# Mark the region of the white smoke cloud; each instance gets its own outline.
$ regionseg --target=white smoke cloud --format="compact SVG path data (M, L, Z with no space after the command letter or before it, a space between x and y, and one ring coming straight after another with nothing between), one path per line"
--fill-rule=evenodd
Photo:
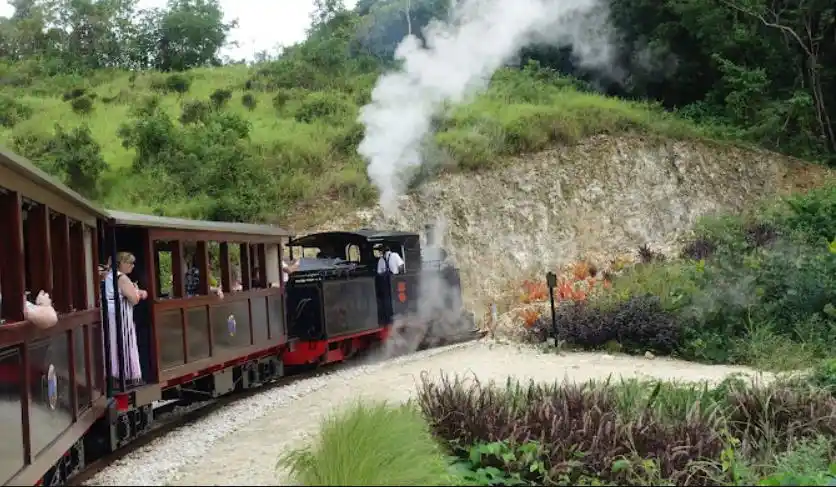
M400 69L381 76L372 94L372 101L361 109L359 120L365 127L365 136L357 150L367 160L369 177L380 193L380 204L385 216L392 216L397 210L397 198L405 192L404 173L422 164L422 144L431 131L431 120L446 103L457 104L486 88L492 74L514 57L521 48L534 43L546 43L556 45L573 45L579 64L585 67L607 67L611 58L611 32L607 24L608 13L605 5L598 0L462 0L454 4L449 21L434 21L423 31L428 47L423 49L417 37L407 36L398 47L394 56L402 63Z

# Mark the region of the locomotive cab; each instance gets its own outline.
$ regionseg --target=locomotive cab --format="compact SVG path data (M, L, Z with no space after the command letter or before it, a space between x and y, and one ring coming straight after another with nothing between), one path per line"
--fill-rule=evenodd
M397 310L393 309L391 297L392 280L390 276L378 276L376 270L378 258L374 246L384 242L404 258L407 274L411 269L420 267L420 248L417 234L401 232L379 232L371 230L361 230L354 232L329 232L307 235L288 242L292 258L294 253L299 256L299 269L291 275L287 287L287 317L290 334L304 340L327 340L371 331L391 324L393 317Z
M299 270L291 275L287 287L287 322L291 334L303 340L331 340L336 337L362 333L392 326L397 320L418 324L424 340L434 344L442 343L452 333L473 332L473 322L462 310L461 288L458 270L446 262L444 250L434 247L422 251L418 233L362 229L352 232L326 232L303 236L289 242L290 255L299 257ZM403 272L378 274L377 267L381 252L379 247L386 247L401 256L404 262Z

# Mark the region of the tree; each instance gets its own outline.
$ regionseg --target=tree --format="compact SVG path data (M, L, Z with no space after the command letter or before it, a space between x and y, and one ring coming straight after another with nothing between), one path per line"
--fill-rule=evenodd
M217 0L170 0L168 10L161 15L159 29L158 52L156 67L164 71L180 71L195 67L219 63L218 53L225 44L228 33L238 22L223 23L223 13Z
M68 131L57 125L55 135L50 145L49 157L53 160L53 164L56 169L64 173L67 185L84 196L92 199L98 196L97 185L102 172L108 167L101 155L99 144L94 140L88 125L83 125Z
M756 5L749 6L727 0L723 0L723 3L757 20L767 27L781 32L789 44L794 46L799 53L800 62L796 64L799 80L807 89L812 99L821 135L831 153L836 153L836 133L830 116L833 105L829 105L828 94L833 101L832 88L827 95L823 85L823 72L827 67L820 62L823 54L833 60L836 55L836 9L832 2L810 1L801 1L791 9L783 8L779 10L753 1ZM834 76L832 64L829 76Z

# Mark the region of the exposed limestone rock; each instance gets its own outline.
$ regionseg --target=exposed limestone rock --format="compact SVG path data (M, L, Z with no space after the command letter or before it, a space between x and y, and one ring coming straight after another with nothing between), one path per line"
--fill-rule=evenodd
M359 227L388 227L423 232L424 225L440 218L446 219L445 245L462 272L466 305L480 318L493 300L500 300L523 279L535 277L584 257L604 267L616 256L633 253L642 243L666 254L678 253L678 239L691 228L698 217L717 212L739 212L767 198L820 184L830 174L822 167L808 165L773 153L688 141L673 141L633 136L598 136L582 144L512 159L500 171L447 174L423 185L415 194L402 198L400 215L392 221L384 221L378 209L369 209L322 226L319 230Z

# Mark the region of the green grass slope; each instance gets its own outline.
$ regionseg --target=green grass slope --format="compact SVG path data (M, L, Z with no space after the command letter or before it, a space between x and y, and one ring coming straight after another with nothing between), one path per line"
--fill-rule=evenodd
M60 176L64 174L47 160L57 157L50 141L59 125L64 131L87 126L107 167L98 177L96 197L108 206L179 216L257 220L283 220L294 214L316 215L316 209L335 201L349 209L373 202L376 194L366 175L365 163L355 152L364 130L357 120L360 107L369 100L377 73L355 74L315 89L289 88L275 80L288 75L258 66L236 65L192 70L182 74L103 72L84 78L50 78L5 94L5 110L17 110L18 115L0 129L0 142ZM705 137L709 131L673 116L652 105L609 98L584 91L573 81L535 67L522 70L502 70L496 73L488 91L464 106L454 107L437 125L431 161L446 170L484 170L500 164L504 156L536 151L552 146L571 143L595 134L631 131L676 138ZM195 102L203 102L211 112L184 124L180 116ZM88 98L89 111L74 110L77 98ZM251 179L228 177L233 170L252 175ZM224 208L213 209L213 201L227 197ZM128 141L125 129L144 136ZM233 128L230 121L243 122L244 129ZM227 100L211 106L213 97Z

